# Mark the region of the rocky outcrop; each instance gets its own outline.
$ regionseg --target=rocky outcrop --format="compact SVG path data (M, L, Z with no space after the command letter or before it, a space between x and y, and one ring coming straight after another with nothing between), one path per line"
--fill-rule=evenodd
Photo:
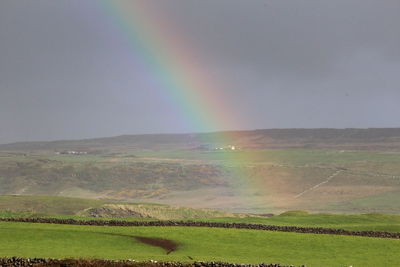
M125 208L120 208L113 206L104 205L104 206L97 208L88 208L78 214L89 217L103 217L107 218L112 217L117 218L136 217L143 218L141 217L146 217L148 216L143 216L142 214L131 209Z

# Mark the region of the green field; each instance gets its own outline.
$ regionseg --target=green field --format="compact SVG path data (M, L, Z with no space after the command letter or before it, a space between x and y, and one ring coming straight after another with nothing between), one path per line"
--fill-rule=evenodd
M193 221L224 222L229 223L238 223L259 224L285 226L312 227L332 228L349 230L352 231L367 231L400 232L400 216L393 215L379 214L344 215L334 214L321 214L293 215L289 216L284 213L284 214L269 218L253 217L246 217L242 218L238 217L210 217L183 219L184 222L186 220ZM106 218L108 217L99 218L71 215L48 215L25 212L13 213L15 212L0 212L0 218L53 218L64 219L87 220L111 220L134 221L153 221L158 219L152 218L136 218L132 217L126 218Z
M335 228L356 231L377 231L400 232L400 216L393 215L379 214L342 215L338 214L309 214L299 211L295 211L293 212L289 212L269 218L259 218L255 217L239 218L210 218L206 221L217 222L246 223L253 224L261 224L285 226L314 227Z
M285 233L250 230L228 229L187 228L183 227L109 227L19 223L9 223L1 222L0 227L0 242L8 245L0 247L0 256L40 257L65 258L71 257L80 258L120 259L179 261L191 262L190 257L194 260L201 261L225 261L239 263L259 263L263 262L299 265L304 264L309 266L397 266L400 262L400 240L343 236ZM135 240L132 236L152 237L168 239L178 243L178 249L168 255L160 248L142 244Z
M114 202L89 199L53 196L32 196L0 195L0 216L7 216L8 213L12 216L37 216L41 217L50 216L50 217L59 216L75 218L89 217L104 218L120 217L121 218L130 217L134 219L162 219L160 220L181 219L212 218L217 217L242 217L248 215L240 214L235 214L221 211L206 209L196 209L188 207L176 207L154 203L146 203Z
M81 220L99 219L104 220L186 220L334 228L358 231L366 230L400 232L400 216L375 213L400 214L399 198L400 186L400 154L381 152L289 149L291 150L227 151L175 151L141 152L129 154L73 156L57 155L9 156L0 158L0 181L2 193L21 194L0 196L0 217L7 218L23 217L70 218ZM346 236L304 234L231 229L168 227L108 227L40 224L1 222L0 227L0 242L8 246L0 246L0 256L121 259L183 261L224 261L240 263L274 263L315 266L400 266L400 240ZM139 236L169 239L178 243L178 249L168 255L160 248L139 243L133 236ZM255 213L275 213L269 218L259 216ZM141 217L129 217L129 212L139 213ZM248 213L244 214L242 207L250 207ZM222 210L202 209L205 207L216 207ZM180 203L196 208L179 207ZM83 198L73 198L64 196L79 196ZM334 178L325 182L334 173ZM41 194L32 197L26 194ZM49 192L56 196L45 196Z
M123 227L89 226L0 222L0 242L8 246L0 246L0 257L10 257L15 256L26 257L76 258L124 259L170 261L223 261L239 263L258 263L262 262L314 266L396 266L400 264L400 240L362 237L289 233L238 229L222 229L198 227L191 228L181 227ZM311 214L304 211L290 211L268 218L251 215L231 217L223 217L223 212L176 207L147 203L129 203L137 211L151 213L155 217L141 218L134 217L120 218L98 218L79 216L80 212L90 207L100 208L112 202L93 200L48 196L0 196L0 218L7 218L72 218L78 220L155 220L163 218L216 222L239 223L335 228L358 231L365 230L400 232L400 216L380 214L347 215L335 214ZM169 239L178 244L178 249L167 255L163 249L140 243L133 236Z
M157 220L162 219L206 221L215 222L245 223L258 224L281 225L309 227L339 228L349 230L368 230L379 231L400 232L400 216L396 215L378 214L364 214L354 215L332 214L314 214L301 211L290 211L269 218L252 215L240 214L234 214L218 211L180 207L175 207L164 205L148 203L124 203L122 207L129 206L133 210L142 214L142 217L129 217L113 218L111 215L94 218L105 220ZM38 217L53 218L72 218L78 220L94 220L89 214L81 211L92 207L99 208L112 202L74 198L47 196L0 196L0 218L34 218Z

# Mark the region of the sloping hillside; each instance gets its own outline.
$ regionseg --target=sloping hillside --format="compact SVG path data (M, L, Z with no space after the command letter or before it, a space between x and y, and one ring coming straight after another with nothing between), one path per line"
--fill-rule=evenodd
M213 151L187 150L183 151L137 152L132 154L104 155L100 156L86 155L55 155L51 153L39 155L10 155L0 157L0 194L39 195L49 195L90 198L116 201L151 202L180 206L217 209L234 212L257 213L277 213L292 209L300 209L317 212L335 212L358 213L379 212L400 214L399 200L400 184L400 152L327 150L290 149L292 150L259 150Z
M201 147L218 147L232 144L226 143L226 136L230 136L228 141L241 148L265 149L272 148L325 148L348 149L391 150L400 150L400 128L371 128L369 129L271 129L247 131L240 131L209 133L187 134L159 134L137 135L128 135L113 137L78 140L72 140L45 142L24 142L0 145L0 151L50 151L75 150L88 151L92 153L113 152L125 152L141 150L166 150L189 149L197 149Z
M4 195L0 197L0 216L6 216L10 213L14 216L34 216L75 215L87 217L120 218L127 217L148 218L152 219L171 220L221 217L244 217L245 215L236 214L208 209L197 209L186 207L181 207L158 204L146 203L133 203L115 202L77 198L50 196L28 196Z
M76 196L119 200L155 197L160 197L172 191L185 191L210 186L217 186L226 184L221 178L223 173L220 167L204 164L183 164L167 162L144 162L140 161L122 162L102 158L92 161L87 158L77 157L77 161L58 159L52 159L37 157L16 157L0 158L0 194L30 194Z

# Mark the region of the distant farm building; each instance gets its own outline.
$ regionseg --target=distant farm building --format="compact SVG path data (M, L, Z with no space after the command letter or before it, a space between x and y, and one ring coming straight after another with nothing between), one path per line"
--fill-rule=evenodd
M221 146L215 146L208 144L203 144L198 146L194 149L199 150L210 150L208 151L217 150L221 150L228 151L239 150L239 148L238 147L233 145Z
M85 151L77 151L70 150L66 151L56 152L57 155L85 155L89 153Z
M237 150L238 148L236 146L232 145L227 145L229 146L219 147L215 148L215 150Z

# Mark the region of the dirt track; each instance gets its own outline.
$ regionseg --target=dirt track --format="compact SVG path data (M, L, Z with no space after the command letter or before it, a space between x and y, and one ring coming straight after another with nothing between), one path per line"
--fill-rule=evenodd
M245 229L258 230L301 233L316 234L344 235L383 238L400 239L400 233L381 232L373 231L350 231L342 229L305 227L287 226L264 225L260 224L232 223L204 222L180 221L107 221L91 220L87 221L70 219L42 218L0 218L0 222L16 222L39 223L62 224L80 225L103 226L150 226L169 227L173 226L194 227L225 228Z
M135 239L141 242L146 244L163 248L166 252L168 254L172 252L176 249L178 245L174 242L170 240L158 238L152 238L146 237L134 236Z

